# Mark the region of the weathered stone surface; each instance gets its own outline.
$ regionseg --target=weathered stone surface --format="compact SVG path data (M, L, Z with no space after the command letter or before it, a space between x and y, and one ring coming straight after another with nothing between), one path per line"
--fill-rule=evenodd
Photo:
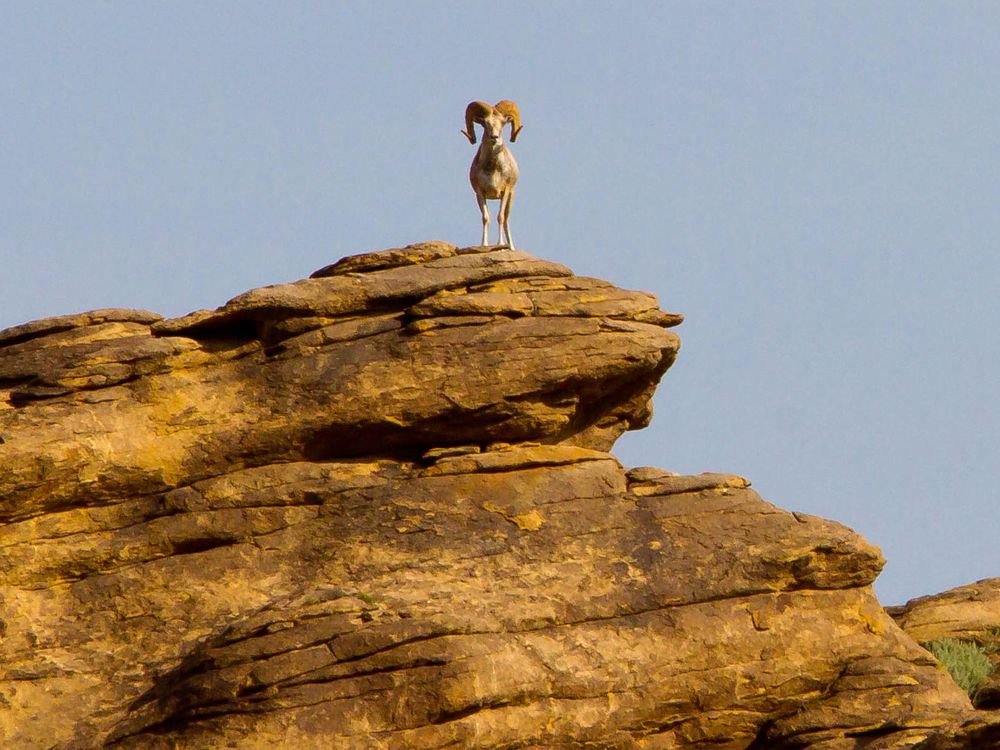
M426 243L408 250L390 251L390 261L383 265L369 255L353 267L364 270L339 273L324 268L310 279L255 289L238 296L213 313L199 312L175 320L158 322L153 329L160 335L181 334L210 339L234 331L271 340L270 325L291 318L311 317L320 319L356 315L393 308L402 311L441 290L466 290L470 286L503 279L565 277L572 276L571 270L562 265L537 259L521 252L469 247L464 251L423 253L422 248L439 243ZM602 313L596 309L584 317L599 317ZM406 262L400 260L400 253L405 254Z
M990 578L934 595L914 599L901 606L887 608L888 612L906 633L922 644L941 639L950 639L974 642L986 649L995 668L973 698L977 708L995 710L1000 709L1000 578ZM989 730L1000 735L1000 730L994 728ZM993 720L1000 724L1000 714Z
M278 742L297 747L498 747L517 742L547 746L599 741L606 747L697 746L722 739L746 747L776 715L789 717L765 730L772 747L806 732L842 737L845 716L862 732L884 723L875 710L891 696L911 695L891 716L901 726L941 724L933 709L963 709L964 697L923 651L895 629L866 586L882 566L878 551L838 524L779 511L748 489L725 487L636 496L617 462L606 454L572 447L538 446L446 457L429 466L400 461L298 462L241 470L173 490L158 498L50 515L6 526L0 566L5 572L3 662L17 689L6 692L10 723L3 728L22 746L92 747L109 742L125 747L209 747L227 737L248 748ZM61 614L51 619L31 616L42 610Z
M159 314L146 311L123 309L103 309L78 314L57 316L27 323L0 331L0 346L7 346L42 336L48 336L65 331L108 323L127 323L150 324L163 319Z
M934 595L926 596L911 600L904 605L886 608L888 612L909 635L920 642L928 642L943 638L965 639L981 642L998 637L996 631L1000 630L1000 578L990 578Z
M659 325L603 315L492 317L475 325L416 331L406 329L410 306L439 291L518 276L544 278L570 275L566 268L509 251L483 251L358 274L315 279L248 292L216 312L127 330L129 337L72 344L49 336L7 348L0 366L9 389L0 393L8 408L0 410L0 518L22 518L67 507L105 504L121 496L162 492L182 482L276 461L415 452L443 445L532 439L607 449L624 430L647 424L654 385L676 355L680 339ZM34 344L31 353L15 349Z
M481 251L490 249L474 247L461 248L449 243L438 241L411 244L405 247L364 253L346 257L313 273L310 278L318 278L362 272L367 272L423 263L441 258Z
M595 279L572 277L559 279L546 278L510 279L475 286L463 293L443 290L412 306L408 312L417 317L493 315L506 315L516 317L527 315L544 316L601 315L611 318L622 318L657 324L666 327L676 325L683 321L683 316L660 311L656 298L649 293L621 290L607 282Z
M838 523L769 506L739 477L723 474L684 476L649 467L627 471L607 451L621 431L646 424L654 386L677 354L676 315L662 312L652 296L573 276L566 268L510 251L427 243L346 259L302 281L248 292L219 309L164 322L146 313L87 314L22 326L0 337L0 732L3 748L78 750L94 748L616 748L891 748L979 740L994 731L928 653L896 626L869 588L884 562L878 550Z

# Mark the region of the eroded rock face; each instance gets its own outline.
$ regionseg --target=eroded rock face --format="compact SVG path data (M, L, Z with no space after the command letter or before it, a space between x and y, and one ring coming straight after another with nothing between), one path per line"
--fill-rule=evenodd
M739 477L715 474L686 477L651 468L625 470L607 451L621 432L647 424L652 391L677 354L676 315L663 312L651 295L623 290L518 252L427 243L343 260L300 282L250 291L217 309L166 321L151 313L109 310L41 321L0 333L0 734L5 748L822 748L900 748L957 737L957 721L984 737L992 728L972 714L967 698L881 608L869 588L883 564L877 549L835 522L780 510L766 503Z
M974 696L976 707L993 710L1000 709L1000 578L990 578L937 594L914 599L901 606L886 609L906 633L921 643L944 639L950 639L975 643L987 650L995 668ZM1000 727L994 727L992 731L1000 738Z
M240 467L292 460L421 452L432 445L540 440L607 449L624 430L648 423L651 391L678 351L679 339L663 327L678 321L660 312L652 295L619 290L603 281L576 278L564 267L510 251L465 252L438 242L398 251L397 266L369 270L355 258L348 273L250 291L217 310L148 325L136 321L147 315L81 315L79 327L22 325L2 350L0 432L5 441L0 461L0 519L24 519L67 507L104 504L125 495L151 494ZM457 293L470 299L461 314L432 311ZM537 300L537 311L523 308L523 299Z
M963 586L938 594L920 597L912 600L901 606L887 608L887 610L904 630L918 641L927 642L944 638L983 641L995 638L1000 630L1000 578L991 578Z

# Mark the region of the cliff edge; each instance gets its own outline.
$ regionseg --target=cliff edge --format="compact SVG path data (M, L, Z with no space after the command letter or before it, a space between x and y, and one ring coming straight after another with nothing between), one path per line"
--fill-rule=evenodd
M5 748L656 748L823 748L986 747L961 738L989 724L935 661L884 612L869 587L884 563L877 549L838 523L779 509L762 500L740 476L679 476L650 466L628 470L607 452L621 433L648 424L653 390L678 353L677 315L662 311L653 295L625 290L520 252L433 242L346 258L302 281L252 290L217 309L168 320L143 311L105 310L32 322L0 333L0 734Z

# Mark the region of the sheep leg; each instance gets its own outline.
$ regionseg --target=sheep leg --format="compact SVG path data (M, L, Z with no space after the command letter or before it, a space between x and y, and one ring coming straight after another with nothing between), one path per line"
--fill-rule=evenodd
M505 237L507 246L511 250L515 250L509 227L509 216L513 201L514 195L514 189L512 188L502 195L500 207L498 213L498 220L500 227L501 234L500 241L503 242Z
M488 230L490 218L486 200L481 194L477 193L477 200L482 216L483 233L482 236L482 245L484 246L488 245Z

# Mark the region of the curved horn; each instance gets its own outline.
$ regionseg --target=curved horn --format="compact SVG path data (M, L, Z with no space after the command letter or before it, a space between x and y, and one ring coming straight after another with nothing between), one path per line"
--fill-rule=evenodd
M509 100L502 100L494 105L494 109L502 113L511 124L511 142L515 142L519 133L522 128L520 114L517 104Z
M470 144L476 144L476 137L473 125L474 122L480 122L492 112L493 108L487 103L480 101L473 101L468 104L465 114L466 130L461 132L468 138Z

